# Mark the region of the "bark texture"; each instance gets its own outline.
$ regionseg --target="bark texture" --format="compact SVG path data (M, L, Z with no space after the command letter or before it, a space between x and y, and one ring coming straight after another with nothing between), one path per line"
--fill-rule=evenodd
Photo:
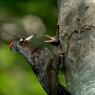
M60 38L62 48L62 52L65 52L66 71L65 73L67 84L67 86L69 90L72 94L73 95L95 95L95 0L60 0L58 1L59 5L59 15L58 19Z

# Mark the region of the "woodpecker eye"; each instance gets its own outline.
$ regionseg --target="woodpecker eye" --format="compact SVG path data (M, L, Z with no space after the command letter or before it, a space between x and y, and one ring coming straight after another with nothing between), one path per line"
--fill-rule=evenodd
M25 38L21 38L20 41L21 42L25 41Z
M29 45L29 40L28 42L25 38L21 38L19 41L19 43L22 47L23 46Z

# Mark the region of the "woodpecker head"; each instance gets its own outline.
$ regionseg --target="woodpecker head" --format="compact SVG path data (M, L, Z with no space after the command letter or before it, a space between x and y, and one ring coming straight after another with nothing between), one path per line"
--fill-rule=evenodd
M28 48L29 46L29 42L33 37L34 39L35 34L32 35L26 38L22 38L11 42L9 46L11 50L16 52L20 50L18 50L19 45L25 48Z

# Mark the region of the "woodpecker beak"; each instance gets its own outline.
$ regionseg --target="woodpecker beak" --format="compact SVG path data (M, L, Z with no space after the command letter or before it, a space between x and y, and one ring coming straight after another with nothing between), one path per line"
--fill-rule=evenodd
M46 40L45 42L55 46L57 46L61 43L60 42L57 38L46 35L44 36L46 37L50 40Z
M49 35L46 35L44 36L50 39L44 42L49 43L51 43L56 41L57 40L53 37L47 36Z
M46 43L50 43L57 42L57 39L53 37L51 37L47 35L44 36L50 39L45 41Z
M35 34L30 36L26 38L25 37L25 41L29 41L30 40L37 35Z

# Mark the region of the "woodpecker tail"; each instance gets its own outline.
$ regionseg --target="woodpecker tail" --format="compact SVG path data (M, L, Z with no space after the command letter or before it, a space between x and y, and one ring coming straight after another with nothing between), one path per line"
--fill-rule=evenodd
M58 82L58 87L57 91L58 95L71 95L69 91L65 90L67 89L59 83Z

